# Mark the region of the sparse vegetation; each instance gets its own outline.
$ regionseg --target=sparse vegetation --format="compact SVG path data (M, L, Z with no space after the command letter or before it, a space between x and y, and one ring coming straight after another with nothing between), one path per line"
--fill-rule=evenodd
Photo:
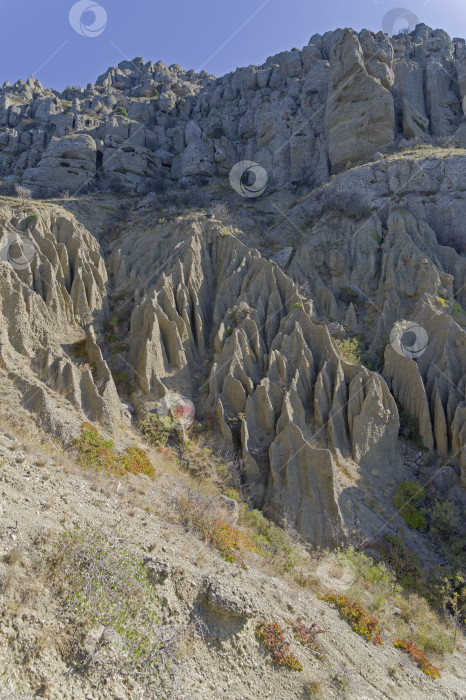
M371 369L371 362L367 355L363 336L359 334L356 334L350 337L341 340L339 339L336 340L339 350L345 360L351 364L362 364Z
M15 194L18 199L23 202L26 201L30 200L32 197L32 193L30 189L24 186L20 185L16 185L15 188Z
M319 659L323 660L327 657L323 648L316 636L324 633L324 630L318 628L315 622L309 626L305 624L303 620L299 620L292 625L294 634L299 643L313 651Z
M383 644L380 634L380 628L378 620L367 612L361 604L359 600L350 600L349 596L335 594L331 594L320 598L324 601L336 606L341 617L348 621L353 630L358 634L365 637L368 641L372 641L374 645Z
M77 461L82 467L96 471L102 471L111 476L121 476L126 473L143 474L150 476L155 476L155 471L146 453L140 448L136 446L128 447L122 455L117 454L112 440L106 439L98 433L97 429L89 423L83 423L81 429L81 436L75 440L73 444L77 450Z
M219 124L213 126L210 131L209 134L209 138L214 139L219 139L224 136L226 136L226 134L225 130L223 126Z
M415 554L408 549L399 535L395 535L391 533L386 533L380 546L383 558L387 563L394 570L399 581L404 588L409 589L421 590L423 578L419 562Z
M241 531L219 517L211 500L188 490L176 497L175 508L177 520L185 527L196 532L205 541L218 551L224 560L236 564L243 569L247 568L243 558L244 552L253 552L261 554L258 546L251 536Z
M125 107L121 105L118 105L115 110L115 114L128 118L128 113Z
M37 213L33 213L29 215L28 215L24 223L26 229L36 222L38 218L38 214Z
M416 417L404 410L398 405L399 410L400 424L400 434L414 444L415 447L420 451L427 452L428 448L424 444L419 427L419 423Z
M152 446L157 447L165 446L169 438L174 436L175 425L173 420L171 418L167 417L162 420L155 414L147 414L145 418L139 422L139 427L144 437Z
M302 665L298 658L289 650L289 646L286 641L283 630L277 622L266 623L262 622L256 627L256 634L261 641L271 654L274 662L278 666L285 666L293 670L302 671Z
M304 698L307 700L317 700L321 698L325 697L326 688L323 679L319 678L315 678L310 680L305 683L303 688Z
M409 527L416 529L426 528L426 519L424 513L420 511L418 507L425 499L425 489L418 482L410 481L404 481L398 487L392 503Z
M261 554L269 560L277 571L286 572L291 572L294 568L298 555L293 543L289 535L285 529L276 525L264 516L262 512L256 509L250 510L246 504L242 504L240 508L240 523L252 531L252 539L256 542Z
M74 621L75 631L69 651L69 661L76 670L86 671L93 665L105 660L106 668L122 676L142 677L147 690L157 682L159 689L172 681L178 661L179 645L186 631L161 624L159 611L160 607L154 587L150 583L143 561L136 555L129 539L117 531L109 535L90 529L75 528L64 533L46 562L47 574L63 603L64 611ZM92 648L82 643L94 632Z
M410 657L425 674L430 676L433 680L441 676L439 669L431 664L426 657L424 652L416 647L412 642L400 639L396 639L393 644L398 648L402 649L403 652L407 653Z

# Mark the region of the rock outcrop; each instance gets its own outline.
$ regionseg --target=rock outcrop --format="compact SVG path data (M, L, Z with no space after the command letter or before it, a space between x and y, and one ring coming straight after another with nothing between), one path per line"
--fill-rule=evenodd
M395 148L405 139L417 139L428 144L437 139L452 139L466 148L465 99L465 47L463 39L450 39L446 33L420 24L411 34L389 37L381 32L339 30L311 37L308 46L269 57L262 66L242 68L220 78L159 63L145 63L140 57L111 68L86 88L69 87L61 93L45 88L33 78L0 88L0 176L10 182L20 181L40 194L68 189L82 191L90 186L101 191L148 191L150 179L170 178L190 186L217 176L225 177L236 162L246 159L257 161L267 170L269 181L277 186L305 180L320 185L331 174L368 159L383 148Z
M255 504L278 520L286 516L307 539L322 547L332 546L357 527L367 534L375 521L356 517L359 484L392 485L405 475L398 439L401 412L417 424L420 437L432 460L448 460L466 484L466 327L465 198L466 151L458 145L464 131L465 43L419 24L414 33L390 38L383 34L345 29L314 36L302 51L291 50L220 78L135 59L108 70L94 85L55 93L31 78L0 90L0 173L7 183L20 182L44 197L64 188L79 195L92 189L149 195L140 201L128 197L122 210L89 199L91 212L87 220L82 205L27 204L4 200L0 209L1 259L0 357L3 371L49 430L70 439L84 418L101 423L109 432L130 421L129 408L139 418L173 393L188 397L200 412L216 421L224 441L241 457L241 477ZM231 217L243 212L242 229L222 225L212 212L177 212L175 192L208 183L210 192L221 191L233 164L244 159L257 160L276 189L245 205L238 195ZM420 353L409 354L417 339L393 342L393 330L408 322L424 335ZM101 236L92 217L107 209L107 233ZM156 192L171 187L163 205ZM260 234L247 237L249 224Z
M86 419L100 422L111 431L117 423L125 421L125 412L117 393L111 374L94 337L93 324L98 328L103 322L107 306L105 285L107 274L97 243L85 228L63 210L36 205L33 214L6 207L0 211L1 249L0 272L0 362L10 381L21 391L25 407L36 415L42 426L55 435L67 440L79 433L79 423ZM23 255L13 252L15 246L22 246Z

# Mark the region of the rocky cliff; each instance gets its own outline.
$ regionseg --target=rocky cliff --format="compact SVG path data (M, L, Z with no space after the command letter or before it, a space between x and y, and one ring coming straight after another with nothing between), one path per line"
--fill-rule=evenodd
M363 505L363 494L355 485L387 488L407 474L399 443L400 412L415 421L427 456L415 458L430 470L449 460L456 484L466 482L465 283L465 135L466 51L464 42L419 24L413 34L394 37L346 29L312 37L307 47L269 58L263 66L243 68L221 78L137 60L110 69L87 89L46 90L35 79L3 86L0 95L0 169L6 189L20 182L40 198L66 190L66 200L22 203L9 196L2 199L1 334L0 357L5 376L46 429L70 441L86 418L112 432L141 418L170 392L190 397L200 415L214 416L223 440L241 455L243 481L255 503L277 519L287 512L301 534L317 545L333 545L360 527L367 537L380 530L380 519ZM268 190L247 204L224 183L234 163L251 158L267 171ZM175 193L193 187L211 201L229 201L229 226L223 214L178 203ZM396 346L394 329L408 323L424 335L421 352L406 352ZM22 240L32 249L24 264L10 252ZM356 357L344 350L358 345Z
M45 88L33 77L12 86L5 82L0 92L0 176L29 185L41 195L66 190L85 192L89 189L147 190L147 179L163 177L190 185L214 176L225 176L237 161L245 159L256 161L266 168L271 182L280 185L305 179L312 184L323 183L329 175L371 158L379 149L397 145L403 139L419 139L425 143L447 137L466 147L464 112L466 89L466 52L464 39L451 39L441 30L432 30L421 24L412 33L393 37L364 30L357 34L348 28L313 36L306 47L270 57L262 66L242 68L220 78L159 63L145 62L140 58L118 64L85 88L69 87L61 93Z

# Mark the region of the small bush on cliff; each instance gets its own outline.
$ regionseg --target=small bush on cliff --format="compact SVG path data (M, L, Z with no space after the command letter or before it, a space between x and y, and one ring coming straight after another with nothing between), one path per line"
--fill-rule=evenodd
M364 339L362 335L357 334L352 337L336 341L341 354L345 360L351 364L361 364L371 369L371 362L366 353Z
M229 562L238 564L243 569L247 569L243 557L244 552L261 553L259 546L247 532L243 532L221 519L217 513L217 505L215 501L187 489L182 493L175 495L173 503L176 521L183 525L187 530L192 530L219 552L223 559Z
M298 658L289 650L289 646L285 639L284 632L280 625L276 622L267 623L262 621L256 628L256 635L261 641L271 654L274 662L278 666L286 666L292 670L303 671L302 665Z
M175 429L174 421L168 417L163 420L159 419L157 415L153 414L147 414L145 418L139 422L139 427L146 440L154 447L161 447L165 446L169 438L172 437Z
M128 473L139 474L144 474L152 477L156 475L151 463L144 450L135 446L128 447L122 455L116 453L113 441L105 438L99 434L95 427L86 422L81 425L81 436L73 442L78 451L77 458L78 463L84 467L97 471L102 471L112 476L121 476Z
M439 669L431 664L426 657L424 652L419 649L410 641L400 639L396 639L393 644L398 648L403 649L401 650L409 655L409 656L426 675L429 675L433 680L441 676Z
M249 510L247 505L243 504L240 508L240 523L251 529L253 533L252 536L264 556L269 559L276 569L282 572L289 572L293 570L296 562L296 553L291 539L286 530L276 525L264 516L260 510Z
M419 529L426 527L426 519L424 514L419 510L418 506L424 501L426 492L424 488L418 482L410 481L404 481L398 487L393 500L393 504L410 528Z
M386 533L380 546L381 554L388 565L394 570L397 577L403 587L409 589L421 590L423 583L423 576L418 559L415 554L408 549L399 535Z
M324 630L318 628L315 622L309 626L305 624L303 620L299 620L292 625L295 636L299 643L313 651L318 658L325 661L326 655L324 649L318 640L317 635L324 633Z
M159 616L159 603L143 562L134 552L134 547L127 537L117 531L109 534L94 530L76 528L63 534L45 563L45 574L56 590L63 604L65 613L75 628L69 647L69 662L75 670L85 671L94 664L104 664L108 672L125 678L144 679L147 689L156 684L156 696L160 697L160 687L173 680L174 671L178 662L179 647L186 631L171 625L161 624Z
M380 634L380 628L378 620L367 612L357 599L352 601L348 596L335 594L330 594L319 599L336 606L341 617L347 620L354 631L358 634L365 637L368 641L372 640L373 644L378 645L383 643Z
M422 437L420 432L418 419L398 406L400 421L400 434L408 440L413 443L416 448L420 451L427 452L428 448L424 445Z

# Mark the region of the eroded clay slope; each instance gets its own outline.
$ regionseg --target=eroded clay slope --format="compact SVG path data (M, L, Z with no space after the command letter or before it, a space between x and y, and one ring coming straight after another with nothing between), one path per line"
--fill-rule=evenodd
M24 404L51 433L68 439L76 434L80 420L88 419L100 422L110 429L117 422L122 420L123 410L110 372L95 341L93 326L99 327L105 317L107 272L96 240L74 217L61 208L44 205L22 207L7 205L1 206L0 217L2 256L0 263L0 334L0 354L2 367L24 396ZM89 362L80 366L74 361L73 348L76 343L83 345Z
M171 237L164 235L163 225L129 236L117 244L111 259L118 288L132 289L136 304L131 317L128 364L132 369L134 390L132 401L147 408L168 389L180 391L215 412L224 439L242 450L244 477L258 504L265 505L277 516L289 510L301 533L320 544L331 544L346 527L339 505L339 494L343 487L337 466L353 459L361 470L377 467L380 472L393 477L400 464L397 448L398 416L395 402L383 378L359 365L350 365L343 360L327 328L312 321L312 301L303 305L295 284L273 263L262 258L256 250L249 250L236 237L223 235L220 226L202 217L171 226Z

